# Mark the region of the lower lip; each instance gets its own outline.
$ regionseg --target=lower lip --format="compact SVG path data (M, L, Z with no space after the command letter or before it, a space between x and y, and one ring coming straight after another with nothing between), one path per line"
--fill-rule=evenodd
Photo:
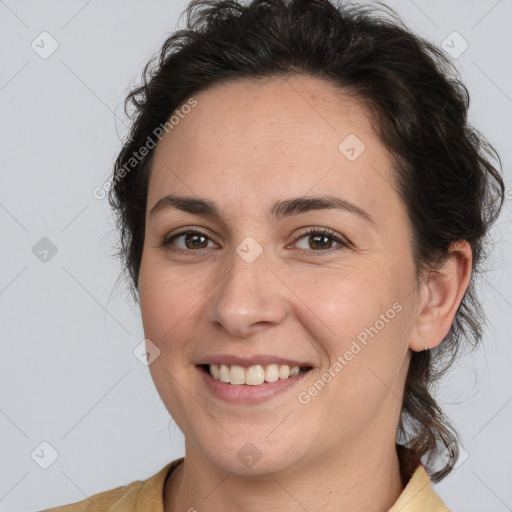
M311 371L300 373L296 376L270 383L264 383L260 385L232 385L213 378L209 373L198 367L198 371L200 372L205 383L209 390L217 397L227 402L242 404L257 404L271 399L277 395L282 393L296 385L300 381Z

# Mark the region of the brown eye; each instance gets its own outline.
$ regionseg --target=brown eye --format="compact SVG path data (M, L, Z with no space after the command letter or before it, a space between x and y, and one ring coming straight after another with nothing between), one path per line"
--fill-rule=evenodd
M171 237L167 238L162 242L161 246L171 251L186 252L200 251L208 248L208 242L212 240L207 235L201 232L194 230L188 230L174 235ZM182 242L176 244L176 241L182 239Z
M186 233L184 240L185 246L189 249L206 248L207 244L205 246L205 241L207 238L200 234L194 233Z
M301 235L296 241L305 239L308 247L299 247L299 249L311 252L325 252L332 248L334 242L339 246L344 247L348 246L349 243L340 238L332 231L326 228L322 229L315 228L309 230Z
M332 245L333 239L332 241L332 237L324 235L309 235L310 245L311 248L316 249L314 248L321 249L327 249L331 247L327 247L331 245Z

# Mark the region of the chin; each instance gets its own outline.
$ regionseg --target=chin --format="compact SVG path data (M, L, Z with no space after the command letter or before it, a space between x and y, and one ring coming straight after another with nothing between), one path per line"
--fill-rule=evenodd
M201 443L199 447L203 457L207 459L208 463L225 472L240 476L257 478L262 477L267 477L269 473L279 473L297 464L302 458L300 449L296 446L292 446L289 442L281 445L268 438L268 429L265 429L265 433L258 438L246 435L230 437L226 435L223 442L215 442Z
M269 474L275 474L286 470L297 462L294 458L283 458L284 454L279 450L268 450L265 452L257 448L257 446L248 443L239 450L231 452L226 455L220 455L218 452L209 454L211 464L226 472L243 477L252 478L267 478Z

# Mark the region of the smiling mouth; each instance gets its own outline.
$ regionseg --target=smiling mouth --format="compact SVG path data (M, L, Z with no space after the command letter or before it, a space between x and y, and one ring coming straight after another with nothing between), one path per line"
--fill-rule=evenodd
M244 367L236 365L216 364L202 364L198 366L215 380L223 382L227 384L253 386L285 380L292 378L302 373L306 373L313 368L310 366L291 366L284 364L254 365L249 367Z

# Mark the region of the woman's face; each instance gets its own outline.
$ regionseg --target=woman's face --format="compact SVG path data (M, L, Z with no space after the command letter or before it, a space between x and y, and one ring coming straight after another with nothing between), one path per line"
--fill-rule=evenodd
M349 458L360 450L377 450L394 445L417 310L409 218L394 185L391 157L377 138L364 107L328 83L312 77L298 76L260 81L239 81L215 86L195 96L197 104L157 143L148 190L145 239L139 281L142 319L149 352L161 350L149 368L162 401L186 437L187 454L234 474L262 474L329 460L334 452ZM311 369L287 378L288 365ZM226 367L212 367L217 379L204 370L212 363ZM328 209L322 202L329 198L333 207ZM196 202L177 201L179 196ZM200 234L181 234L196 229Z

